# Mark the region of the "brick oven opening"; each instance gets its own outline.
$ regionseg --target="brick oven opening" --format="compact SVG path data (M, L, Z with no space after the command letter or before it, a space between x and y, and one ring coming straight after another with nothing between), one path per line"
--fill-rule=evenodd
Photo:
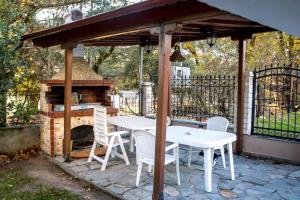
M93 126L89 125L81 125L83 126L76 127L71 130L72 149L72 151L75 150L81 150L89 148L91 148L94 139Z

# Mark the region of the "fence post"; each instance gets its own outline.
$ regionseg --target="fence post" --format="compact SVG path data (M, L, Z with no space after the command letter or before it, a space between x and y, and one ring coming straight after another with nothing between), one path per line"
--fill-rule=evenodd
M143 93L142 98L143 96L142 111L142 115L145 116L150 115L148 114L153 114L152 111L152 106L155 106L153 105L152 104L153 97L152 90L152 83L150 82L143 82L142 86L143 90L142 88Z

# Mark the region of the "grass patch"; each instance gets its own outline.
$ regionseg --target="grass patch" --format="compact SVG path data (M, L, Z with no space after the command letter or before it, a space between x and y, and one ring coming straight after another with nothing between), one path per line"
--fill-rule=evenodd
M289 112L291 113L284 112L282 113L280 112L275 115L270 115L269 118L266 114L265 118L259 117L261 118L256 118L254 122L254 126L258 128L255 132L259 134L271 136L274 136L287 138L294 139L294 138L299 139L300 137L300 112ZM271 129L275 129L273 130L266 130L258 129L260 128L259 127ZM299 133L291 133L294 132L294 131Z
M65 200L70 199L75 200L80 199L79 196L68 191L42 185L37 184L35 180L25 175L21 170L15 169L0 169L0 199L7 200L13 199L19 200L17 199L36 200Z

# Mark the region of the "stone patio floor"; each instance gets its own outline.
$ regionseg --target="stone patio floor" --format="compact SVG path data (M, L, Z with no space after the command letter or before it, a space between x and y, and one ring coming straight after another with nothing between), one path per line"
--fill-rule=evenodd
M217 163L213 169L213 190L210 194L204 191L204 172L202 169L204 159L195 153L193 156L193 163L190 169L187 166L187 146L180 146L180 162L181 184L179 187L176 183L175 165L171 164L166 167L164 194L166 200L190 200L211 199L215 200L224 199L264 199L268 200L285 199L295 200L300 199L300 166L266 160L250 158L246 156L234 156L235 172L236 179L233 182L230 178L229 165L225 170L222 166L221 158L219 158ZM53 161L66 171L75 177L88 182L100 189L108 192L119 198L130 200L151 200L152 191L153 175L147 172L147 167L144 166L139 186L135 187L136 174L135 153L127 153L130 160L130 166L126 166L124 161L118 158L110 159L106 171L100 171L101 166L96 160L91 163L87 163L87 159L81 159L66 163L61 163L54 159Z

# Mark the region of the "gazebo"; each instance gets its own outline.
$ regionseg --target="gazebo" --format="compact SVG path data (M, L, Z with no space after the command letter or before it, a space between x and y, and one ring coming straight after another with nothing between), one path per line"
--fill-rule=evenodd
M155 158L154 180L153 189L153 199L163 199L164 167L164 155L166 131L166 117L168 113L169 106L170 59L171 48L175 43L180 42L192 41L205 39L209 36L208 30L213 30L213 33L217 38L228 37L238 42L239 57L238 68L238 88L236 132L237 136L236 152L241 153L243 140L242 133L243 129L244 87L244 80L246 49L246 40L251 38L252 34L264 32L273 31L273 28L262 24L260 19L255 20L251 20L247 11L243 18L237 6L242 6L240 2L231 10L217 1L203 0L149 0L109 12L90 17L71 23L42 31L25 35L22 40L32 40L34 45L42 48L60 45L62 49L65 49L65 62L64 103L65 107L64 114L64 137L63 150L64 158L68 160L70 153L70 138L71 134L70 125L71 121L72 74L73 50L78 44L82 44L92 46L124 46L139 45L142 49L146 41L159 46L159 64L158 97L156 135ZM233 5L236 1L229 1L229 5Z

